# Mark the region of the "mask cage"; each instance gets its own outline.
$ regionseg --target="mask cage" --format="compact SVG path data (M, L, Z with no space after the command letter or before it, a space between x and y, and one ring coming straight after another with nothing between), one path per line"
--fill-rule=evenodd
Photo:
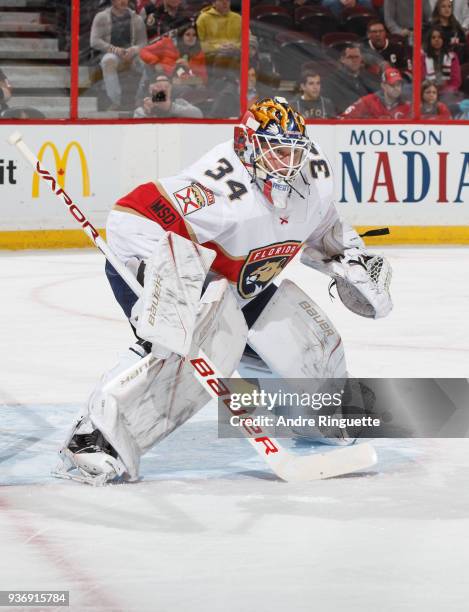
M307 160L310 144L309 139L301 136L297 138L283 138L257 134L255 133L252 138L255 165L262 169L270 176L283 181L289 181L296 177L301 170Z

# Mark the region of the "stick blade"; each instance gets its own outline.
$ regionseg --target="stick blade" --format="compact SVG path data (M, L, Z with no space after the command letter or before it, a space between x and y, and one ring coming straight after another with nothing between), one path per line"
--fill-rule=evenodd
M370 443L362 443L329 451L324 453L318 453L307 455L290 455L280 464L272 467L278 476L283 480L289 482L304 482L336 477L368 468L376 464L377 460L376 451Z

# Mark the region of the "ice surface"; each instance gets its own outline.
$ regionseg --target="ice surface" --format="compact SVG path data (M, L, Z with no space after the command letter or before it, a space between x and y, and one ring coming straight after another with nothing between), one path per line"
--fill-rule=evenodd
M2 305L0 359L0 557L0 589L70 589L71 610L234 612L269 611L374 612L468 610L469 446L468 440L376 440L379 464L367 473L301 485L278 482L243 440L218 440L214 408L210 405L142 459L142 482L96 489L49 477L56 460L56 451L100 373L108 369L132 337L104 279L101 255L91 251L1 253ZM469 327L466 320L469 299L469 251L465 249L390 249L386 250L394 269L393 294L396 308L388 319L371 321L357 317L327 296L327 278L294 265L288 273L325 309L343 335L350 373L357 376L468 377Z

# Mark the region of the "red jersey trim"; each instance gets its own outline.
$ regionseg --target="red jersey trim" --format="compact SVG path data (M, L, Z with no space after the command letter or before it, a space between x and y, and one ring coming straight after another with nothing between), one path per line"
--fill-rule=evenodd
M193 231L191 227L174 207L170 199L161 187L152 182L148 182L139 186L116 202L117 205L132 209L149 219L159 224L164 230L173 232L187 239L197 242Z
M237 257L231 255L215 242L210 241L203 244L206 247L215 251L216 253L216 257L212 265L211 269L224 277L229 281L236 284L240 273L243 267L247 255Z

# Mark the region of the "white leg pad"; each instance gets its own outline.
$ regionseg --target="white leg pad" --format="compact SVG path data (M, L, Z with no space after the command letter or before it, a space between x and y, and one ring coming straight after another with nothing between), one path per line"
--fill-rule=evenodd
M345 356L341 337L331 321L313 300L292 281L285 278L249 332L249 344L254 349L277 376L286 379L309 379L303 389L296 382L294 391L311 393L322 391L323 379L339 379L334 383L328 383L327 392L336 393L343 387L342 382L347 376ZM347 444L351 442L342 431L334 432L328 438L316 427L306 428L302 426L301 430L291 429L295 436L330 444ZM306 416L303 407L288 407L288 417ZM319 379L317 388L312 388L314 379Z
M331 321L309 296L302 291L293 281L284 279L275 293L249 332L249 343L271 369L283 378L341 378L347 376L345 357L341 337Z
M192 367L185 358L173 354L167 359L160 359L151 354L141 359L137 358L129 365L128 358L102 380L90 398L87 418L92 425L92 429L98 429L115 450L124 467L124 475L129 481L138 479L140 457L154 445L182 424L204 406L211 398L195 378ZM226 280L222 279L210 284L201 299L189 357L195 357L201 348L228 378L235 370L242 356L247 337L247 327L242 313Z

